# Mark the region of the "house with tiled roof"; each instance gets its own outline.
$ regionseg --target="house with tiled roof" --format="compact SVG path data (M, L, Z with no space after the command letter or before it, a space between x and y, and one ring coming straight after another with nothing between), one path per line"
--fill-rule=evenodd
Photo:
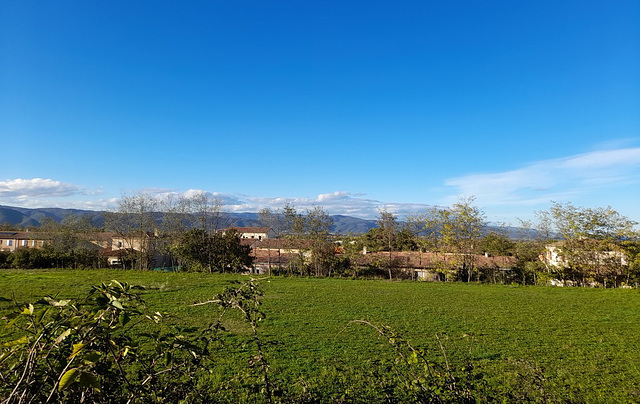
M267 227L231 227L223 230L234 230L240 233L242 239L254 239L259 241L264 240L275 237L275 234L271 228Z
M46 239L46 235L40 233L9 231L0 231L0 251L13 252L18 248L40 248L43 246Z

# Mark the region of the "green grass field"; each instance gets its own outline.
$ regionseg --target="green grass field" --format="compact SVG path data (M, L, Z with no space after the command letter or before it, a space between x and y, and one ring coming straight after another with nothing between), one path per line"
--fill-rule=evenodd
M266 342L273 373L282 378L321 377L323 364L341 364L353 367L366 366L372 358L392 355L391 348L369 327L349 321L364 319L373 323L389 325L416 346L427 349L434 360L443 361L439 338L450 362L459 363L469 359L495 391L530 387L538 377L551 401L588 402L634 402L640 400L640 293L636 290L505 286L453 283L434 283L302 278L271 278L262 281L264 309L267 317L261 326L262 337ZM171 313L175 322L201 327L215 320L218 310L215 306L192 306L193 303L211 299L234 279L247 279L243 276L123 271L72 270L1 270L0 275L0 296L23 302L33 301L45 295L57 295L61 298L84 296L91 285L115 279L146 286L143 296L150 308ZM228 328L241 336L249 330L236 318L228 319ZM245 352L237 346L234 355L240 359Z

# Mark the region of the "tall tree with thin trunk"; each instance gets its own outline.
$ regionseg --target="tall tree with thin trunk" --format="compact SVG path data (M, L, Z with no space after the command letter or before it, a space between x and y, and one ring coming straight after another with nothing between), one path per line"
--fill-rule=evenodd
M458 265L462 276L467 282L471 281L475 272L476 255L486 225L484 212L474 204L475 197L461 198L458 202L447 208L440 208L436 207L429 210L426 217L426 228L431 229L445 252L455 253L460 258Z
M388 259L387 266L389 278L391 280L393 279L392 272L392 254L394 241L398 230L398 225L396 216L390 212L384 210L380 210L377 222L380 229L384 238L386 246L388 250Z

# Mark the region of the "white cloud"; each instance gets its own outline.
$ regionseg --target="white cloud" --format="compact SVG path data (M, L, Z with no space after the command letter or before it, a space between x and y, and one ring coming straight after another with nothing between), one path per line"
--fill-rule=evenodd
M39 197L43 196L52 197L65 197L81 193L80 188L74 185L48 179L37 178L29 179L18 179L0 181L0 198L12 198L23 199L31 197Z
M93 199L104 192L101 187L93 190L85 189L76 185L51 179L36 178L28 179L17 178L0 181L0 204L5 205L11 205L31 208L44 207L52 207L73 208L93 210L103 210L112 207L116 204L114 199Z
M636 184L640 181L640 148L622 148L624 149L596 151L558 159L539 161L517 169L498 173L474 174L446 180L445 185L456 188L456 195L476 196L479 204L490 205L531 205L547 203L551 200L566 200L617 186Z
M293 206L297 211L302 212L315 207L321 207L331 214L340 214L370 219L377 217L380 209L384 209L402 217L411 214L424 212L428 205L407 203L387 203L377 200L364 198L362 194L355 194L345 191L339 191L319 194L315 197L260 197L241 194L228 194L195 189L190 189L183 192L165 189L144 189L143 192L153 195L160 199L171 197L192 197L203 193L222 202L224 210L232 212L258 212L261 208L281 209L287 204Z
M297 211L302 212L315 207L321 207L331 214L340 214L370 219L377 217L379 210L384 209L400 216L424 212L428 205L422 204L398 203L389 203L367 198L344 191L318 194L315 198L311 197L262 197L234 194L226 194L193 189L183 192L167 191L155 192L160 198L170 195L190 197L204 192L209 195L219 199L223 204L224 209L231 212L258 212L261 208L281 209L287 204L293 206Z
M251 204L258 209L262 207L281 208L287 203L291 204L299 211L303 211L317 206L321 207L331 214L340 214L369 219L374 218L378 216L379 210L384 209L395 214L402 216L424 212L428 206L424 204L398 203L387 203L377 200L364 198L361 194L356 195L345 191L337 191L332 193L320 194L315 198L248 198Z
M335 192L327 194L319 194L317 198L318 202L329 201L340 200L344 200L349 198L349 193L342 191L335 191Z

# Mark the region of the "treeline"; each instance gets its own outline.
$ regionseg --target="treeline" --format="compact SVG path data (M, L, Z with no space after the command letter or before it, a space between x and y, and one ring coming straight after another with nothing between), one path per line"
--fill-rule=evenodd
M608 286L637 285L640 280L640 244L638 234L634 227L637 223L626 218L610 207L602 208L581 208L568 203L553 203L548 211L535 212L536 222L520 222L520 233L517 239L510 238L504 225L505 231L498 229L489 231L483 210L474 205L474 198L461 200L448 207L430 209L422 215L410 217L401 226L393 214L383 211L379 213L378 226L362 236L353 238L349 245L356 251L365 247L375 251L387 251L392 258L394 251L426 251L457 256L447 263L441 262L432 269L444 279L464 281L494 281L496 277L493 268L484 268L478 264L482 256L509 256L514 258L512 267L502 273L501 280L526 284L547 284L552 281L568 285L597 285Z
M291 204L279 209L262 209L258 214L261 224L271 230L280 244L277 251L288 250L286 262L268 263L268 270L274 274L312 276L415 278L419 270L421 275L430 274L432 280L522 283L613 286L637 285L640 280L640 244L635 223L611 208L583 208L554 202L548 211L536 212L536 222L519 222L520 234L515 239L498 227L490 231L483 210L471 198L460 200L448 207L433 207L422 214L400 219L393 212L379 211L377 226L362 235L331 235L332 219L320 206L299 213ZM255 269L256 252L241 242L240 233L225 229L229 226L221 202L209 194L201 193L187 197L159 199L143 193L121 197L116 211L105 214L105 227L95 229L85 217L68 216L60 223L46 220L40 231L48 236L42 249L20 248L13 253L0 254L0 267L24 268L71 267L106 267L105 246L95 242L100 231L113 232L124 245L113 249L118 255L118 267L144 270L156 267L177 268L184 271L235 272ZM511 257L507 266L489 265L484 257ZM408 257L410 252L432 255L416 267Z
M506 225L490 231L483 210L475 205L473 198L460 200L449 207L433 207L423 214L410 217L401 222L396 215L387 211L379 211L377 227L360 236L329 235L330 219L319 207L300 215L291 205L279 210L263 209L259 214L261 223L272 228L279 236L311 240L307 248L311 258L304 259L301 254L286 265L276 268L279 273L322 276L354 276L400 278L415 278L416 265L409 259L410 252L430 254L430 260L418 266L422 273L429 273L436 279L448 281L578 285L605 286L637 286L640 281L640 240L634 227L637 223L626 218L610 207L602 208L581 208L568 203L553 203L549 210L536 212L536 222L521 221L519 238L510 238ZM490 257L510 257L510 260L491 260ZM499 267L498 263L509 262L507 267ZM364 252L369 253L370 259L363 259ZM339 254L332 253L338 243Z
M41 248L18 248L13 252L0 251L0 268L102 268L107 267L106 257L101 254L101 247L92 242L92 238L100 229L95 228L87 218L82 216L68 215L59 223L50 218L45 218L37 234L46 234L46 239L34 235L34 240L41 242Z
M146 270L159 267L195 271L219 272L242 271L252 266L251 248L241 244L240 235L233 231L222 231L226 224L219 200L201 193L190 197L160 200L143 193L121 197L116 211L105 213L105 227L95 228L85 216L68 215L59 223L47 217L34 238L41 237L42 248L19 247L13 252L0 252L0 268L105 268L111 266L126 269ZM108 256L116 256L118 263L109 265ZM115 238L120 245L111 245Z

